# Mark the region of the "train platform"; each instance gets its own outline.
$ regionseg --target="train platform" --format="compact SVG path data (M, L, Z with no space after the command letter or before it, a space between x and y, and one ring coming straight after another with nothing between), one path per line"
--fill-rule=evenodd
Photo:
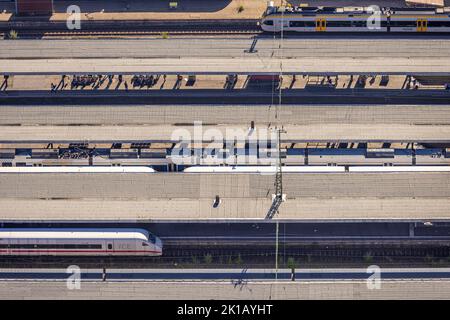
M279 74L281 65L284 74L315 75L449 75L450 71L450 63L448 58L450 50L450 41L440 38L428 38L400 39L396 37L375 37L369 40L360 38L340 39L318 38L294 39L284 39L283 50L279 50L280 41L269 37L227 39L223 38L191 39L179 38L139 40L95 40L51 40L38 42L34 40L12 41L5 41L5 48L2 52L2 73L12 75L30 75L117 74L129 75L138 74L213 74ZM334 47L334 55L329 54L329 47ZM397 50L392 51L393 44Z
M168 269L146 268L139 269L127 268L114 268L100 269L92 268L86 269L82 268L80 276L82 282L101 281L104 273L107 280L112 282L121 281L157 281L161 280L176 281L202 280L207 281L222 281L249 282L274 281L276 277L281 282L291 281L292 270L283 268L278 269L266 268L262 269L242 268L212 268L198 269L190 268L176 269L172 268ZM368 277L367 268L325 268L321 269L303 268L295 271L295 281L333 280L342 281L363 280ZM47 280L62 281L67 279L68 275L65 268L0 268L0 280ZM382 274L383 280L398 280L402 279L419 280L450 279L450 273L449 268L382 268Z
M381 290L368 290L366 281L357 280L353 281L325 281L268 282L264 283L249 283L245 281L207 282L190 281L178 282L169 281L159 282L94 282L82 283L80 290L68 290L66 281L53 281L49 282L37 281L4 281L0 287L0 299L55 299L60 300L83 299L108 299L112 300L137 299L159 299L163 300L178 299L209 299L213 297L224 300L243 299L267 300L272 299L294 299L298 300L313 299L369 299L392 300L415 299L427 300L448 299L450 292L450 281L444 280L400 280L383 280Z
M11 143L26 142L30 143L47 142L88 142L92 143L125 142L178 142L182 140L190 141L194 135L194 130L200 130L199 139L203 139L205 133L210 129L214 129L216 133L221 133L223 137L231 136L237 132L241 132L244 135L250 134L256 137L260 134L270 134L274 129L267 126L256 124L252 131L250 122L246 125L214 125L206 124L201 126L194 126L185 124L175 125L120 125L116 126L106 125L100 126L78 125L56 126L49 125L39 126L0 126L0 143ZM354 141L365 142L369 141L412 142L448 142L450 135L450 126L444 125L419 125L397 124L323 124L319 123L306 125L284 125L283 140L294 142L317 141Z
M200 121L205 124L243 124L248 125L253 121L258 125L296 124L300 125L327 124L368 124L375 125L379 124L426 125L450 125L450 105L401 105L395 104L363 105L284 105L280 107L250 104L222 105L213 104L191 105L186 104L180 105L83 105L64 104L60 105L3 105L1 109L0 126L20 125L24 126L39 125L59 126L78 125L104 125L108 126L121 125L176 125Z
M239 221L264 219L271 204L271 199L247 199L225 198L217 209L212 207L213 199L202 199L198 200L184 199L124 200L97 200L93 199L85 200L57 200L5 199L0 200L1 221L41 221L115 221L119 222L142 221L184 221L188 220L199 221ZM281 205L280 212L273 219L277 220L298 221L373 221L444 220L450 218L450 200L446 198L391 198L387 199L356 197L334 199L320 198L300 198L290 199Z
M0 189L1 198L38 199L155 199L210 199L212 203L217 194L222 198L265 198L270 199L274 191L273 183L275 178L274 174L227 174L165 173L138 173L118 174L110 173L86 174L82 173L14 174L2 173L0 177L2 182ZM426 197L431 198L448 197L450 193L449 172L435 172L431 173L417 172L404 173L308 173L304 174L292 173L283 174L284 190L289 198L317 197L322 198L357 197L379 198L388 197Z
M259 57L264 60L277 60L281 55L286 58L338 58L369 59L378 58L381 64L386 58L401 58L443 61L450 53L450 41L446 35L427 35L423 37L407 35L369 35L348 35L340 36L326 35L326 37L314 34L284 38L280 49L280 39L267 36L200 37L192 36L188 37L172 36L167 38L135 39L65 39L49 39L45 41L29 39L21 39L21 41L3 41L0 55L1 59L18 59L22 60L39 58L51 60L60 58L73 59L81 58L101 60L119 58L135 59L142 58L194 58L198 59L211 58L228 58ZM331 56L330 48L334 48ZM289 67L292 63L284 66Z
M225 90L251 90L272 91L272 86L270 82L263 85L255 78L244 75L238 77L231 87L225 75L196 75L192 79L189 74L178 74L141 75L137 74L120 76L114 75L110 78L105 75L86 75L79 77L66 75L62 76L54 75L25 75L9 76L6 88L3 86L3 91L13 92L18 91L31 92L35 91L52 92L52 93L86 91L95 94L99 92L118 91L161 92L177 90ZM443 89L443 85L422 85L417 82L417 89L410 84L406 89L407 76L403 75L391 76L385 84L381 75L365 77L363 88L359 78L346 75L336 77L299 75L283 75L280 86L284 90L332 89L341 90L355 89L414 90ZM279 86L277 82L274 86Z
M25 59L21 60L11 59L2 59L2 73L12 75L83 75L94 74L113 75L122 74L126 75L141 74L193 74L197 75L206 74L271 74L278 75L281 63L285 74L316 75L366 75L370 74L381 75L402 75L409 74L427 76L448 76L450 72L450 61L446 58L440 58L426 59L410 57L393 57L389 59L371 58L357 59L350 57L344 57L338 58L330 56L326 58L305 57L274 59L263 60L253 55L253 57L229 58L172 58L108 59L69 59L65 58L51 59Z
M0 214L3 220L124 220L128 221L143 220L218 220L265 219L274 193L274 175L228 174L185 174L181 173L141 174L0 174ZM283 189L287 199L282 204L276 219L298 220L387 219L449 219L450 205L450 172L425 173L359 173L283 174ZM218 205L214 205L217 195L222 200Z
M340 103L350 104L370 102L408 104L448 103L449 90L445 90L445 81L450 81L450 77L423 77L424 85L412 76L400 75L389 76L383 75L339 75L333 76L284 74L281 78L269 76L203 74L199 75L186 74L108 75L100 74L86 75L8 75L0 85L0 99L5 105L9 103L14 104L23 100L25 104L41 103L64 104L80 101L84 104L130 104L134 103L161 104L176 104L179 99L186 103L197 103L204 104L221 102L225 104L240 103L278 104L277 101L280 88L283 103L295 103L300 99L305 103L328 103L327 99Z

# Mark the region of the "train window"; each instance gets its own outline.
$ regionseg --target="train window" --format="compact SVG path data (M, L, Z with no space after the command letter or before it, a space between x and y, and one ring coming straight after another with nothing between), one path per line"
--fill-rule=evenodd
M315 27L315 22L313 21L289 21L289 27Z
M0 248L24 249L100 249L103 247L99 244L13 244L5 245L7 244L3 245L0 245Z
M450 27L450 21L428 21L428 27Z
M142 246L145 246L143 247L148 246L149 246L149 244L145 242L142 242Z
M351 21L351 26L354 27L367 27L367 22L365 21Z
M351 27L351 21L327 21L327 27Z
M108 244L107 246L108 250L112 250L113 247L112 244Z
M273 20L265 20L264 23L266 25L273 25L274 24Z
M390 24L390 26L393 27L416 27L416 21L392 21L391 19Z
M365 28L369 26L367 21L363 20L357 20L359 21L354 20L352 21L350 21L351 27ZM387 21L381 21L380 23L380 27L387 27Z

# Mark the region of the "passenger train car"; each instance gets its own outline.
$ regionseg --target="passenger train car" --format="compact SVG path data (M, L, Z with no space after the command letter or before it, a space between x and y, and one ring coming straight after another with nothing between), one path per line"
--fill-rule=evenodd
M34 167L28 166L24 167L0 167L0 173L154 173L156 172L153 168L145 166L123 166L118 167L108 166L84 166L86 167L78 166L47 166L49 167L40 166Z
M261 21L261 27L263 31L270 32L281 32L282 30L288 32L450 32L450 8L381 8L376 12L370 7L285 7L287 8L269 6L266 11Z
M373 172L450 172L450 166L282 166L282 173L331 173L354 172L364 172L368 173ZM276 166L193 166L188 168L184 169L183 173L216 173L239 174L276 174Z
M277 166L193 166L185 169L183 172L188 173L243 173L276 174ZM344 172L346 167L340 166L282 166L282 173L313 173L328 172L326 173L335 172Z
M162 256L162 241L157 237L145 230L141 229L96 229L92 228L88 229L12 229L6 228L0 230L0 256Z

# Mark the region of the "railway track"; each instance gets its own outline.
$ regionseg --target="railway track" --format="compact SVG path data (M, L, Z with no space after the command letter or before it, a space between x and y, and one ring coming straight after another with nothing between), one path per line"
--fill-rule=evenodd
M132 37L155 36L205 36L248 35L255 35L259 33L259 32L248 30L244 30L240 31L236 30L209 30L200 31L196 30L188 31L166 31L163 30L159 31L108 31L76 32L47 32L42 35L44 37L50 37L54 38L63 37L102 37L106 38L113 37Z
M68 37L72 38L77 37L82 38L97 37L102 38L133 37L156 36L160 37L181 36L217 36L240 35L256 35L261 33L260 31L252 30L178 30L174 30L172 31L165 29L160 30L142 31L143 30L135 31L131 30L117 31L70 31L44 32L42 33L31 31L25 33L21 33L21 37L30 38L40 37L63 38ZM8 34L3 33L3 38L8 39Z
M21 17L5 22L0 22L0 38L6 39L10 38L9 34L13 29L17 34L17 38L35 38L50 37L54 38L75 37L101 37L105 38L118 37L169 36L205 36L248 35L259 35L264 34L259 24L259 19L190 20L163 21L153 20L118 21L98 20L82 20L80 30L69 30L65 21L50 21L36 17L30 18ZM337 32L311 33L285 32L285 36L292 35L296 37L300 35L323 37L361 36L361 32ZM399 37L410 36L410 34L392 32L388 34L367 33L372 37L374 36L391 37ZM427 33L416 33L415 36L428 37L434 37L437 35L448 35L448 33L438 33L434 32L433 34ZM266 33L278 37L278 34Z
M229 268L273 268L275 263L275 245L267 246L252 247L247 245L237 246L187 246L183 247L166 245L163 257L0 257L0 268L65 268L70 265L77 265L83 268ZM339 246L335 245L291 246L279 245L278 261L280 268L290 268L293 264L304 267L366 267L371 264L394 267L421 267L432 266L446 267L450 266L450 246L448 243L439 245L425 245L421 246L413 245L404 246L392 245Z
M82 21L81 29L77 30L69 30L65 22L57 21L27 21L16 21L0 23L0 33L2 33L5 39L9 37L9 32L12 30L16 31L19 38L24 37L90 37L94 36L99 37L147 36L164 35L221 35L258 34L262 32L257 24L258 20L194 20L164 21L165 22L156 21Z

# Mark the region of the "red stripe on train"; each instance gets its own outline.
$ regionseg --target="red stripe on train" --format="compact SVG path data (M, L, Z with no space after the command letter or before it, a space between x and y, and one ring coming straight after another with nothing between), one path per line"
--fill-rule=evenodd
M24 252L53 252L57 253L72 252L82 253L83 252L88 253L86 252L93 253L161 253L161 251L155 251L133 250L117 250L119 251L113 250L109 251L103 250L56 250L34 249L14 249L10 250L4 249L0 249L0 252L19 252L17 253Z

